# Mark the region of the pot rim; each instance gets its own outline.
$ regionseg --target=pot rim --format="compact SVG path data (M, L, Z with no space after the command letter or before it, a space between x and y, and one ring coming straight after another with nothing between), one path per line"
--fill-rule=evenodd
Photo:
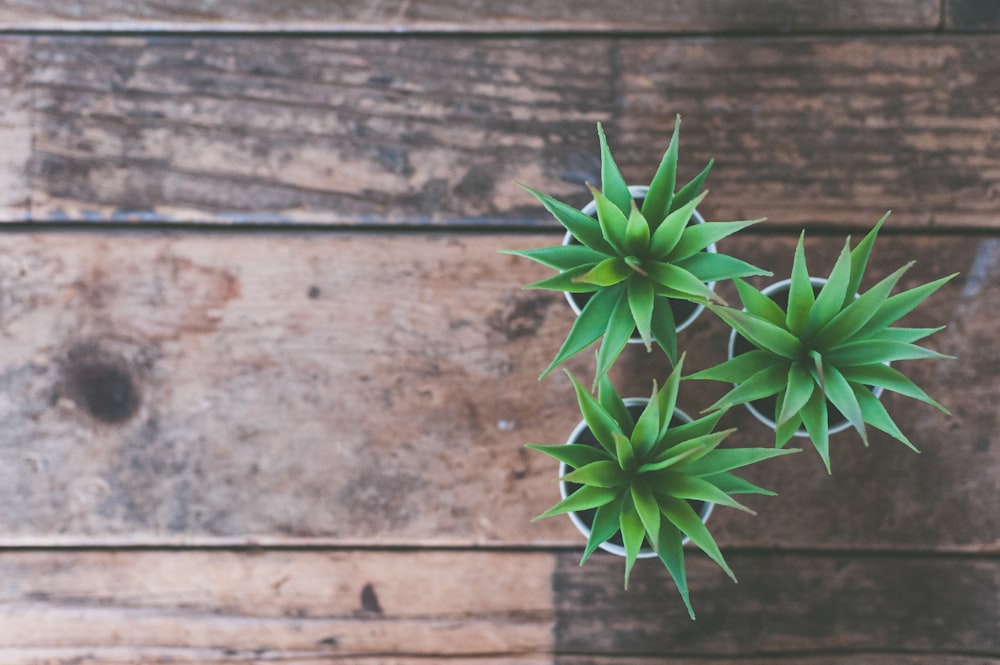
M776 431L777 425L774 420L760 412L750 401L742 405L759 421L771 429ZM791 282L791 278L781 280L761 289L761 293L768 296L776 292L787 289ZM851 425L849 421L845 419L828 428L828 434L832 435L849 429ZM731 329L727 351L727 358L731 360L734 356L735 344L738 334L735 329ZM827 278L810 276L810 282L812 286L821 288L828 282ZM792 436L800 438L810 438L808 433L804 428L796 431ZM882 387L878 386L873 391L876 397L880 397L883 391ZM859 297L856 292L855 298Z
M678 333L690 326L702 313L705 309L704 305L697 304L691 314L678 324L675 321L675 329ZM629 191L633 198L644 198L649 188L648 186L628 186ZM581 314L581 309L574 300L571 293L564 291L564 296L577 317ZM596 201L592 200L580 210L591 217L596 213ZM704 219L696 208L691 215L697 224L705 223ZM561 244L568 245L574 237L571 232L566 231ZM642 344L642 338L635 336L629 338L628 344ZM717 253L716 243L712 242L705 250L711 253ZM706 283L707 287L714 291L716 281Z
M567 514L574 525L584 537L588 541L592 530L582 520L575 511ZM606 541L597 546L601 549L622 557L626 557L625 547ZM560 479L568 473L568 465L564 462L560 462L559 471L560 478L559 483L560 495L563 500L567 497L566 482ZM566 445L572 444L587 427L586 420L581 420L574 428L567 440ZM644 406L649 402L649 398L643 397L628 397L623 399L626 406ZM703 502L704 506L699 515L703 523L707 522L714 508L715 504L711 502ZM655 551L648 547L644 547L639 550L638 558L650 558L658 556ZM685 422L691 422L693 419L680 409L675 407L674 415ZM686 544L689 540L685 535L681 544Z

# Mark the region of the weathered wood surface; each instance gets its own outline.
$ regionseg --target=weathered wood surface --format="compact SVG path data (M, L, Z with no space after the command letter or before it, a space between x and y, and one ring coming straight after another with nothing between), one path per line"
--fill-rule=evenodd
M810 665L852 662L967 665L1000 661L1000 635L995 631L1000 593L1000 569L994 560L966 557L939 558L849 555L733 554L728 557L741 580L736 586L707 558L692 554L688 562L691 593L700 618L690 622L663 567L649 560L638 563L628 592L621 589L621 559L600 553L581 569L572 553L439 551L385 552L236 552L214 551L50 552L26 551L1 553L0 662L37 663L90 655L98 663L126 656L138 661L260 662L275 658L318 662L322 659L377 657L408 665L420 658L505 665L555 662L637 665L647 663L801 662Z
M709 158L717 158L705 211L713 219L766 216L774 226L863 224L888 207L896 211L896 223L917 228L996 228L1000 183L1000 42L991 36L936 36L860 40L846 37L613 39L373 39L39 38L28 45L19 37L2 40L3 95L14 100L0 122L0 132L14 142L0 162L0 217L4 220L177 222L369 225L554 225L541 208L510 181L521 181L582 206L589 197L583 183L600 179L594 123L604 121L622 168L634 183L648 180L668 140L675 112L684 115L681 175L693 176Z
M575 546L581 539L565 518L528 522L557 498L554 463L521 447L526 442L560 443L580 418L565 376L535 381L567 332L572 315L559 294L521 291L519 286L547 274L545 269L495 250L549 244L556 235L300 233L22 233L4 235L0 244L0 476L0 545L245 544ZM951 419L930 408L886 395L885 402L924 453L918 456L881 436L867 450L848 432L835 439L831 478L811 451L763 465L751 475L782 495L753 502L759 517L719 509L712 519L714 531L726 546L997 552L996 504L1000 448L995 443L1000 407L1000 361L994 319L1000 308L1000 239L953 236L886 236L880 239L873 279L917 257L906 286L960 269L964 275L936 294L914 324L953 323L931 343L959 360L912 363L911 375L955 411ZM793 236L750 235L724 244L726 251L788 275ZM706 314L680 337L691 369L723 360L727 329ZM668 372L664 358L629 348L615 375L626 393L643 395ZM771 434L740 409L726 417L744 430L733 441L769 446ZM694 381L679 404L691 414L708 405L726 387ZM828 269L843 238L812 236L807 247L816 269ZM593 360L583 357L570 366L585 377Z
M766 5L717 0L632 1L616 7L600 0L578 0L569 6L562 2L517 0L506 2L443 0L340 0L334 3L321 0L271 3L261 0L210 2L203 0L140 0L124 3L113 0L91 0L71 5L55 0L3 0L0 4L0 31L101 31L322 32L513 32L524 33L561 31L584 32L620 31L665 33L692 32L717 32L765 33L896 30L934 30L940 25L941 0L826 0L804 3L791 0L769 0Z
M1000 4L987 0L944 0L944 25L947 30L970 31L1000 31Z
M168 645L181 647L200 659L244 662L280 652L283 659L342 656L457 657L492 656L487 663L522 654L542 654L551 650L554 614L550 587L556 558L547 554L512 555L468 552L355 552L333 553L285 552L236 553L212 552L146 552L6 553L0 560L8 584L0 608L0 645L12 649L126 649L137 658L148 648L155 654Z
M677 607L667 572L659 564L636 566L628 591L608 582L621 572L620 561L611 556L593 560L581 567L567 557L557 571L554 585L556 604L556 651L585 655L673 655L692 659L748 656L797 658L841 656L844 662L864 662L867 654L893 655L892 663L920 662L917 657L949 654L966 658L968 662L995 662L1000 656L1000 633L996 630L1000 607L1000 568L995 559L868 557L861 554L802 556L767 553L728 556L740 583L735 585L704 557L689 561L689 582L697 621L685 621L683 609Z

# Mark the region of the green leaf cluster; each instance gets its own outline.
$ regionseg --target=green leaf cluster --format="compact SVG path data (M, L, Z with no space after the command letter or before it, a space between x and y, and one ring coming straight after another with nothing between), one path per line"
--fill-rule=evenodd
M606 374L636 330L649 351L653 342L662 348L672 363L677 361L676 323L670 307L670 298L703 304L723 301L706 285L711 282L741 277L772 274L733 257L705 250L713 243L761 220L689 224L696 209L707 193L701 190L712 164L676 192L679 115L668 147L639 207L610 152L602 127L597 125L601 152L601 190L591 187L596 207L596 218L538 191L525 186L567 230L578 243L524 250L507 251L557 270L557 274L525 287L592 294L551 363L539 378L603 337L597 356L596 379Z
M829 472L829 414L832 405L868 443L866 425L877 428L916 450L871 390L875 387L912 397L948 412L922 389L888 363L899 360L949 357L914 343L942 328L912 328L892 326L948 281L954 274L894 295L890 294L912 261L859 295L858 291L879 229L888 216L888 212L852 251L849 237L824 285L816 293L811 282L803 246L803 233L795 252L786 308L741 280L735 280L745 310L711 305L712 310L755 348L714 367L693 374L688 378L721 380L736 386L708 409L720 410L774 396L777 402L774 417L777 447L783 446L803 427Z
M654 384L653 393L640 415L634 419L607 377L601 377L596 399L570 374L584 422L600 446L571 443L564 445L528 445L562 462L572 470L562 478L581 487L535 519L595 508L596 512L581 564L603 543L620 532L626 553L625 586L643 543L649 544L669 571L692 618L694 614L689 598L682 545L686 537L700 548L736 581L709 531L687 500L697 500L753 512L732 497L738 494L773 494L732 473L736 469L798 450L770 448L719 449L720 443L734 430L714 431L722 410L677 426L673 421L683 361L682 357L659 391Z

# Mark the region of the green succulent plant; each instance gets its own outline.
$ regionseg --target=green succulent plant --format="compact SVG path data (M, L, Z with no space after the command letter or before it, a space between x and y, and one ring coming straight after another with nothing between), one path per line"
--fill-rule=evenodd
M892 295L893 287L914 262L908 263L858 296L858 291L878 232L888 216L888 212L852 251L849 237L827 280L817 294L811 284L803 246L804 232L795 251L786 308L740 279L735 282L745 310L713 306L712 310L755 348L714 367L693 374L687 378L721 380L736 385L707 410L722 409L775 396L776 447L784 446L802 426L830 472L828 415L831 406L839 411L867 444L866 424L883 431L916 450L907 437L902 433L872 390L874 386L920 400L948 412L922 389L887 363L912 359L949 357L914 343L944 328L910 328L893 326L956 274Z
M597 218L533 189L525 187L569 232L578 243L507 252L558 270L558 274L525 287L591 294L555 357L539 378L603 336L597 355L596 377L604 376L636 330L649 351L654 340L674 364L677 354L676 325L668 300L672 298L702 304L722 300L707 286L708 282L770 273L731 256L703 251L711 244L761 220L688 224L696 208L708 192L700 191L713 163L675 193L680 119L678 115L669 145L639 207L636 203L611 154L602 127L598 124L601 158L601 190L590 187L595 201Z
M600 446L572 443L561 445L529 445L574 469L562 478L581 487L535 519L566 513L597 509L581 564L603 543L620 532L625 552L625 587L644 541L654 549L674 580L690 616L694 618L688 592L682 544L686 536L735 580L713 537L687 500L697 500L752 512L732 497L736 494L773 494L730 472L735 469L796 450L769 448L719 448L719 444L734 430L713 431L723 412L719 411L679 426L672 425L683 362L683 356L659 391L654 383L652 397L635 420L607 377L601 377L596 399L569 373L583 418Z

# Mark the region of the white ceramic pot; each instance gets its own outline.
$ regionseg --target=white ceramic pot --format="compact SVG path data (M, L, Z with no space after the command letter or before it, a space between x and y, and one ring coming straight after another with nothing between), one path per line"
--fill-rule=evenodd
M688 327L705 309L703 305L697 305L692 312L681 321L675 323L678 333ZM648 186L630 186L629 191L635 199L643 199L648 190ZM570 292L564 292L564 296L575 314L579 316L581 312L581 307ZM591 200L581 211L590 216L596 216L596 201ZM576 240L568 230L564 236L562 244L567 245ZM704 219L696 209L691 216L695 223L704 223ZM632 336L627 342L632 344L643 343L640 336ZM704 250L713 253L717 251L715 243L713 243ZM708 288L714 290L715 282L707 283Z
M584 536L585 540L589 540L591 529L576 512L569 512L568 516L574 525ZM598 546L603 550L619 556L625 557L626 553L623 546L607 541ZM585 421L581 421L574 429L566 442L567 445L575 442L588 427ZM644 407L650 399L632 397L623 399L626 407ZM713 510L715 504L705 501L699 515L703 523L707 521ZM656 552L649 548L643 547L638 554L638 558L649 558L657 556ZM686 423L693 420L680 409L675 409L674 417ZM560 480L559 484L561 497L565 499L569 494L565 482ZM560 477L565 476L569 471L569 467L562 461L559 468ZM686 544L689 539L685 537L682 542Z

